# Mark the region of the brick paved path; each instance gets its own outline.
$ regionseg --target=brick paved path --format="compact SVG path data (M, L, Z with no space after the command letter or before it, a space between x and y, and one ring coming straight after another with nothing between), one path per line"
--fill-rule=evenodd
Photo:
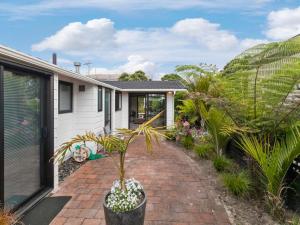
M133 177L138 180L143 184L148 200L147 204L145 225L226 225L230 224L226 213L224 207L215 200L212 184L207 173L203 171L199 165L191 159L178 147L171 143L164 142L154 148L153 154L146 153L145 146L141 140L137 140L129 150L126 165L127 177ZM52 222L51 225L67 224L72 225L81 224L86 225L90 224L105 225L102 203L104 195L109 189L117 175L116 171L110 158L97 160L88 162L64 181L55 195L65 195L72 196L72 198L58 215Z

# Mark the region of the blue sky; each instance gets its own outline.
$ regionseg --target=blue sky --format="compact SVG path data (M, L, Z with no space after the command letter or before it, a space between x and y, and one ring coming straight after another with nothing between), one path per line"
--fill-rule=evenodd
M90 61L92 69L90 73L112 73L131 72L142 69L156 79L162 74L172 72L176 65L185 64L205 63L214 64L221 68L233 57L245 49L260 43L283 40L300 33L300 4L299 0L179 0L54 0L2 0L0 4L0 25L2 29L0 36L0 44L13 48L48 61L51 57L51 52L57 52L59 65L71 70L73 61L79 61L83 63ZM85 73L86 67L82 67Z

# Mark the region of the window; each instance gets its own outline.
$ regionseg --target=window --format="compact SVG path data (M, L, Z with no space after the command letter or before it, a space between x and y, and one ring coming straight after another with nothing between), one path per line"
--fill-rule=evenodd
M98 112L101 112L103 108L103 102L102 91L102 87L100 86L98 86Z
M115 95L115 107L116 111L123 109L122 108L122 93L120 92L116 92Z
M59 113L68 113L72 112L73 108L73 84L68 82L63 81L59 81Z

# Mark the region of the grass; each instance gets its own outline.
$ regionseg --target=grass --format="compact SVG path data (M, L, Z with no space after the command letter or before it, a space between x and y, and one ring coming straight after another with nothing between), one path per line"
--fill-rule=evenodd
M215 168L218 172L222 172L226 170L229 170L230 166L231 168L232 163L233 162L224 156L222 155L220 156L216 156L213 160L213 164Z
M186 149L193 149L194 145L194 141L192 137L193 136L188 135L183 137L181 142Z
M212 153L213 153L212 149L213 151L213 145L209 143L202 143L204 144L199 144L194 146L194 152L201 158L205 159L209 159Z
M242 171L238 173L226 173L222 174L222 179L226 188L233 194L239 197L243 197L248 195L250 193L252 186L252 184L251 179L249 175L246 171Z

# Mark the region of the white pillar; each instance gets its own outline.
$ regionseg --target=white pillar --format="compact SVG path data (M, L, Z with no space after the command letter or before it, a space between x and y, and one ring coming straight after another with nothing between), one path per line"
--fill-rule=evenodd
M58 91L58 75L56 74L54 74L54 151L56 151L57 150L59 146L58 139L58 135L57 131L58 127ZM50 162L53 162L54 164L54 169L53 173L54 180L53 182L54 186L54 190L58 188L59 180L58 167L58 163L54 163L54 159Z
M166 122L167 128L169 128L173 126L174 124L174 109L175 111L174 106L174 92L167 92L166 101L167 101L166 116Z
M122 128L128 128L129 116L129 96L128 92L122 92Z
M116 122L115 117L115 90L112 90L111 93L111 131L114 132L116 127L115 120Z

